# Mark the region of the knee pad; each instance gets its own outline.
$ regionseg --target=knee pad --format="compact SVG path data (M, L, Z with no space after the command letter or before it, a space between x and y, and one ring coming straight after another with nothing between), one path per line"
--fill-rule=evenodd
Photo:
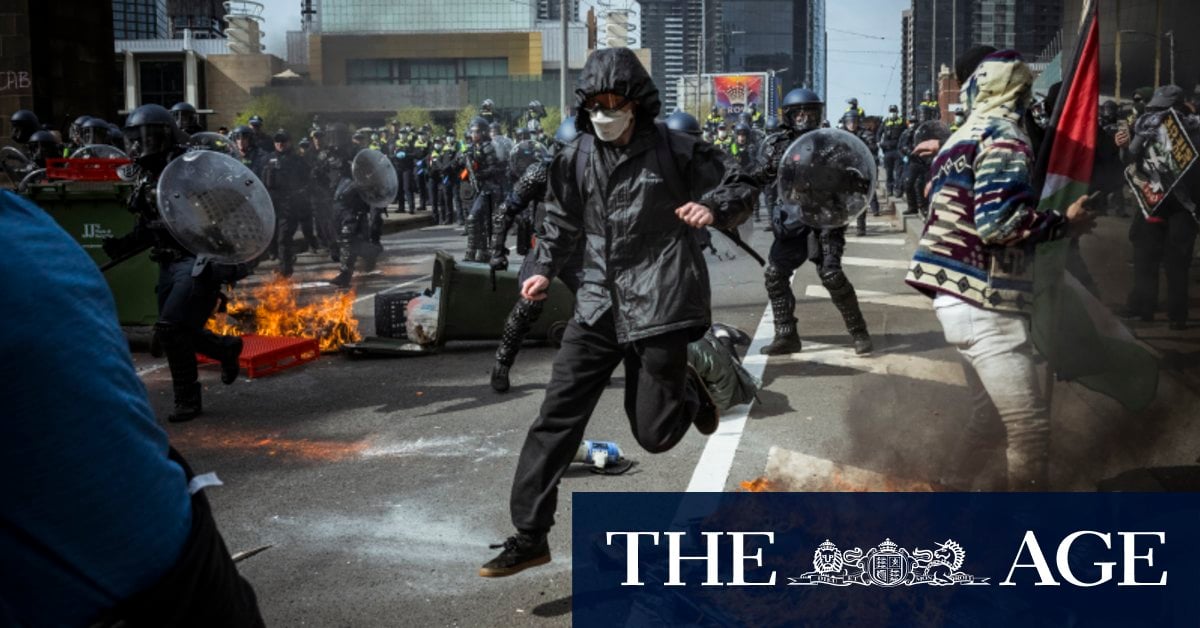
M775 290L790 288L790 273L772 264L768 264L764 271L764 276L766 287L769 292Z
M820 277L822 284L831 293L842 289L850 283L842 270L835 270L837 271L821 272Z

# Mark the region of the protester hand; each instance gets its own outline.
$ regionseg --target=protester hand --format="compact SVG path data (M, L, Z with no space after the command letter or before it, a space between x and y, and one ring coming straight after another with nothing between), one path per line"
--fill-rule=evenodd
M708 226L714 223L714 217L712 211L703 205L693 202L689 202L674 210L678 218L690 226L697 228Z
M1095 215L1087 211L1087 205L1089 197L1086 195L1080 197L1067 208L1066 212L1066 216L1072 235L1083 235L1088 233L1095 227Z
M922 157L934 156L940 149L941 140L931 139L920 143L913 150L913 154Z
M540 301L547 298L547 292L551 283L549 279L542 275L534 275L525 281L522 286L521 293L522 298L531 301Z
M1114 134L1114 142L1118 148L1124 148L1130 143L1131 139L1128 129L1122 127Z

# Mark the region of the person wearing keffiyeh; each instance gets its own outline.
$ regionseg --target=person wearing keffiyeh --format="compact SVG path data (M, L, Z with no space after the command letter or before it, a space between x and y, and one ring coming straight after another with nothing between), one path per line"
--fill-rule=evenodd
M961 457L954 472L965 481L979 472L965 467L987 461L984 452L1001 422L1007 437L1008 486L1009 490L1046 490L1050 432L1049 409L1034 367L1029 317L1032 307L1032 251L1037 243L1065 236L1068 226L1085 230L1091 225L1081 197L1063 213L1037 211L1039 196L1029 181L1034 157L1022 121L1031 100L1032 73L1017 51L1003 50L986 55L965 83L960 94L967 118L962 126L946 141L931 167L930 213L905 282L933 299L933 305L947 341L956 346L966 364L965 372L973 400L973 416L966 423L959 451L970 453Z

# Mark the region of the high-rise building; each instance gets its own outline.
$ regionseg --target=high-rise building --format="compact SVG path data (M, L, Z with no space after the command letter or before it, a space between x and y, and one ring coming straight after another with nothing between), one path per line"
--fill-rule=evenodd
M407 0L403 3L392 0L319 0L314 3L320 32L329 34L473 32L533 32L539 6L536 2L506 0L498 2L482 3L477 0Z
M807 87L824 96L826 92L824 26L824 0L724 0L724 31L726 35L726 72L758 72L777 71L777 84L785 92L793 87Z
M956 55L972 46L974 35L971 31L974 10L979 9L978 0L913 0L909 24L911 31L910 45L905 48L906 62L911 69L911 79L902 97L907 109L911 111L920 103L926 90L937 94L937 75L942 65L953 68Z
M1030 62L1057 35L1062 25L1063 5L1062 0L974 0L971 26L974 43L990 45L1000 49L1016 49Z
M662 95L665 113L672 111L678 106L675 87L681 77L701 73L720 72L724 70L724 47L727 34L722 29L723 0L641 0L642 16L642 47L651 49L652 61L651 74Z
M168 0L167 8L171 29L171 36L175 38L182 38L184 30L190 30L193 38L215 38L224 37L224 23L222 18L226 12L223 6L222 0Z
M538 0L537 17L540 20L561 20L561 4L560 0ZM580 19L580 0L568 0L568 5L569 13L568 17L569 21L578 22Z
M116 40L161 39L169 38L171 33L166 0L112 0L113 35Z
M985 44L1001 49L1010 48L1020 52L1031 62L1060 32L1063 13L1063 0L913 0L907 24L912 34L904 39L904 64L911 69L902 97L907 110L919 103L925 89L936 91L937 75L943 65L952 69L955 56L974 45Z

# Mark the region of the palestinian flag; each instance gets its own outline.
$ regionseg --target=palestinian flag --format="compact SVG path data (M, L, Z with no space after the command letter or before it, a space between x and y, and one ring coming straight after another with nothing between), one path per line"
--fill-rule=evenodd
M1158 381L1158 362L1095 297L1065 270L1072 243L1068 238L1039 245L1036 256L1032 329L1035 346L1046 357L1059 379L1073 381L1114 399L1133 412L1144 410L1155 398ZM1066 76L1038 159L1033 183L1042 189L1039 209L1064 211L1074 200L1088 193L1095 158L1099 93L1099 29L1093 0L1080 31L1079 43Z

